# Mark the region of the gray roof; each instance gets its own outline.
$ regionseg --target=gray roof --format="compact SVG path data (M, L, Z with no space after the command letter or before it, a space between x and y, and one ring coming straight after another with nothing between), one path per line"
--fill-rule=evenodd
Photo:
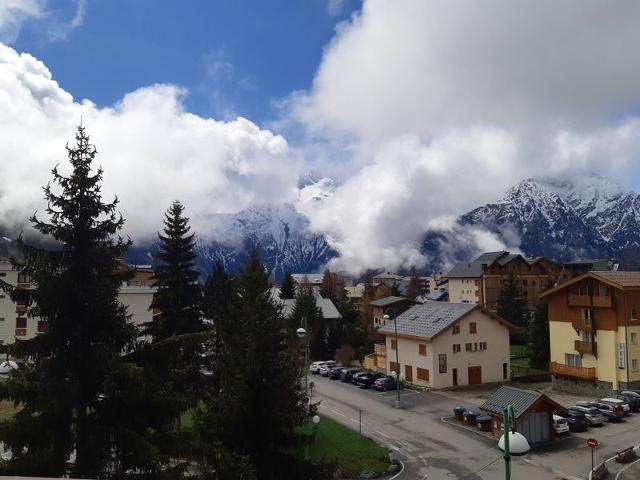
M482 254L477 258L471 262L462 262L457 264L451 269L447 275L448 278L478 278L482 276L483 272L483 265L490 266L496 263L503 266L522 255L518 254L511 254L505 251L500 251L498 252L487 252Z
M401 314L396 317L398 334L403 334L427 338L431 338L447 328L460 318L478 306L477 305L465 303L433 302L427 302L413 306ZM394 333L394 327L393 322L389 322L388 324L380 328L378 332Z
M408 300L404 297L396 296L388 296L377 300L371 301L370 304L371 305L379 307L384 307L404 300Z
M331 299L322 297L317 293L315 294L316 300L316 305L320 308L325 319L337 319L341 318L341 315L331 300ZM292 314L295 304L296 299L279 299L279 288L273 287L270 292L273 299L282 305L282 311L284 316L287 317Z
M479 409L492 412L497 414L501 414L504 408L509 405L513 406L515 417L518 418L534 403L544 395L536 391L520 389L507 386L503 386L491 395Z
M446 295L448 294L448 290L434 290L426 295L425 298L428 300L438 301Z

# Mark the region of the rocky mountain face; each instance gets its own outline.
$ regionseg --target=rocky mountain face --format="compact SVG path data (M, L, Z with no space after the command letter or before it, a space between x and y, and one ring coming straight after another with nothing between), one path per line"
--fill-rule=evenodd
M503 240L506 245L512 245L530 256L544 256L561 261L620 255L625 249L640 247L640 195L634 192L626 191L616 184L599 176L593 175L578 180L528 179L511 188L501 200L475 209L461 216L458 222L464 226L482 226ZM514 246L514 237L520 243Z

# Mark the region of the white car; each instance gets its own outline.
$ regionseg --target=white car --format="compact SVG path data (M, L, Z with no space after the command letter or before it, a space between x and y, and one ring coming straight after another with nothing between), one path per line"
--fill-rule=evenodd
M18 368L18 366L16 362L9 360L5 360L0 363L0 374L5 375L9 374L11 371L19 369Z
M327 362L324 361L314 361L316 362L312 362L310 366L310 373L314 374L318 374L320 372L320 368Z
M553 414L553 427L556 433L557 434L561 434L569 432L569 426L566 419L558 415Z

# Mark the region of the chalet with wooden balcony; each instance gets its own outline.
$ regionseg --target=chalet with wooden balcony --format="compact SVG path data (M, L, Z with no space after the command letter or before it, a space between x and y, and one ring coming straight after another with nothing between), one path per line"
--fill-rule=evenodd
M588 271L542 293L540 297L548 301L551 361L549 370L556 378L558 385L577 390L588 390L589 386L604 391L640 388L640 272L602 271Z

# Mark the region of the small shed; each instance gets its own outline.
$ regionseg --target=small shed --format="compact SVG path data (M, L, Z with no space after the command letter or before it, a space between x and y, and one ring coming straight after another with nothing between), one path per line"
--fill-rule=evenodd
M552 426L554 412L566 413L566 408L557 403L542 393L531 390L520 389L507 386L503 386L491 395L479 409L491 417L491 431L499 436L503 429L502 414L504 408L509 405L513 407L517 431L523 434L531 444L549 441L555 438L555 432Z

